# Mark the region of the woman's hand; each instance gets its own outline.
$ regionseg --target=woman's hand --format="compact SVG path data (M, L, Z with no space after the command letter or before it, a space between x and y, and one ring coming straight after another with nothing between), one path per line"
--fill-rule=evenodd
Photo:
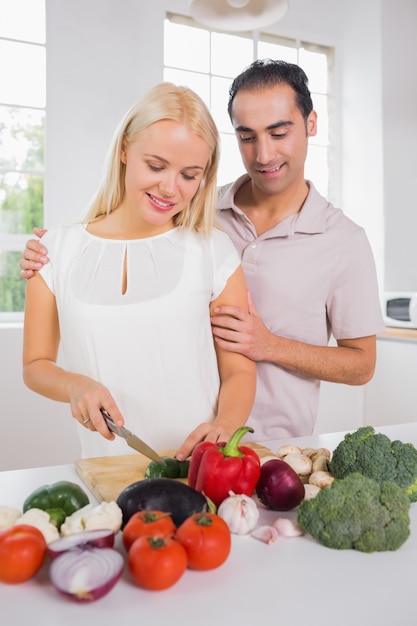
M189 456L196 445L202 441L207 441L215 443L222 442L227 442L233 433L225 427L214 423L202 423L195 429L191 433L176 452L175 457L179 460L184 460Z
M124 425L124 419L118 408L116 403L108 389L99 383L87 377L75 374L70 384L70 404L72 415L80 424L93 431L96 430L106 439L112 440L116 437L109 429L101 413L102 408L106 410L110 415L115 423L119 427Z
M48 251L37 239L31 239L26 243L26 247L23 252L22 258L19 262L19 266L21 267L21 272L20 274L22 278L30 278L35 275L35 272L42 268L49 260L47 256ZM33 229L36 236L41 237L47 232L46 229L41 229L36 227Z

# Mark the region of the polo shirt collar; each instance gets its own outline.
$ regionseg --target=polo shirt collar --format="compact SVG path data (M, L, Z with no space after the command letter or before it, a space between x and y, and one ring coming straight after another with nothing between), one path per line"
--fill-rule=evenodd
M329 203L317 190L312 182L308 180L309 192L301 211L297 215L289 217L276 227L283 227L284 223L288 221L288 225L293 232L312 234L323 233L326 229L326 220ZM219 191L220 194L217 206L218 210L231 209L241 215L245 214L234 204L234 198L237 191L243 183L249 180L249 176L245 173L233 183L228 186L222 187Z

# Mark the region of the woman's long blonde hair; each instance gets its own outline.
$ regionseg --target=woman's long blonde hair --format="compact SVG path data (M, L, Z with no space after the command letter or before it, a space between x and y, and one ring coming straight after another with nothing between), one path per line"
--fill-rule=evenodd
M132 142L150 125L161 120L172 120L184 124L206 142L210 150L211 154L197 192L185 209L174 217L175 226L190 228L198 232L209 233L213 227L216 204L216 181L219 157L219 133L210 112L199 96L189 88L165 82L155 86L137 103L129 110L117 128L110 147L105 166L104 177L85 217L85 221L91 221L100 216L108 214L119 206L125 194L125 165L121 160L122 145L128 146Z

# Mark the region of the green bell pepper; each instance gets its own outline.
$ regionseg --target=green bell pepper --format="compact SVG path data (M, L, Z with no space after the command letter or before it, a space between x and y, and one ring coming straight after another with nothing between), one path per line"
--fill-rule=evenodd
M188 478L189 460L180 461L174 458L165 456L161 458L165 461L165 465L161 464L156 461L152 461L147 467L145 471L145 478L157 478L161 477L172 478Z
M38 488L29 495L24 502L23 507L23 512L36 507L49 513L51 520L59 529L66 518L89 503L89 499L86 493L78 484L67 481L59 481L50 485L45 485Z

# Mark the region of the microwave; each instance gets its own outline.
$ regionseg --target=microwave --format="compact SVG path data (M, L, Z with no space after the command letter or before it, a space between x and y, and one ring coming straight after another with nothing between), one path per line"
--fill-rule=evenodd
M386 292L383 296L382 304L384 321L387 326L393 327L417 329L417 292Z

